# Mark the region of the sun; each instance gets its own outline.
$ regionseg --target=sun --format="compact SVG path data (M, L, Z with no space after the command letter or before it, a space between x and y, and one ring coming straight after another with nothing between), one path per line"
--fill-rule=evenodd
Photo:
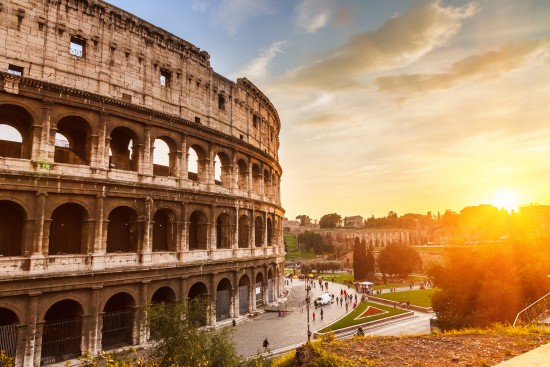
M508 189L501 189L496 192L494 202L493 200L493 205L500 209L503 208L509 212L513 211L517 211L518 205L516 194L512 190Z

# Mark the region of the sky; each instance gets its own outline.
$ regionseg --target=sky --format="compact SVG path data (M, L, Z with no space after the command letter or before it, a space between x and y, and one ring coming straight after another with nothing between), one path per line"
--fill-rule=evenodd
M235 81L240 77L247 77L269 97L281 117L280 162L283 168L281 187L282 204L289 219L304 214L316 219L334 211L342 216L385 216L391 210L399 214L456 211L470 205L487 204L511 207L526 204L550 204L550 1L518 0L439 1L369 0L160 0L154 1L112 0L112 4L156 25L208 52L215 71Z

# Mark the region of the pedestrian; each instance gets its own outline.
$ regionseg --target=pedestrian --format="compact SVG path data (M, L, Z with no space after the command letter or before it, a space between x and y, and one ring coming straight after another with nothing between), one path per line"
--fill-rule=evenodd
M315 321L315 319L316 315L314 311L313 310L312 317L313 321Z
M265 340L263 342L264 352L268 352L269 351L268 346L269 348L269 343L267 338L265 338Z
M323 320L324 313L322 308L320 312L321 320Z

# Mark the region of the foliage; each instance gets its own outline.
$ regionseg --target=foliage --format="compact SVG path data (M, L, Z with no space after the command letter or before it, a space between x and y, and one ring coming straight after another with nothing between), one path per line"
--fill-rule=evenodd
M550 280L547 276L550 272L550 242L508 245L478 246L448 253L445 264L433 266L427 272L432 277L435 285L442 289L432 297L434 311L437 313L439 322L442 328L447 329L470 327L483 327L496 322L513 322L517 313L523 308L543 295L550 289Z
M417 251L412 246L396 243L398 244L390 244L381 250L378 257L378 267L380 272L384 274L404 276L422 268L422 261Z
M161 366L170 366L174 365L183 366L238 366L239 362L235 347L229 336L227 328L209 332L203 328L205 314L209 311L209 306L205 300L196 299L187 306L180 304L161 303L152 305L147 311L147 319L151 332L151 340L156 343L150 353L151 359L155 361Z
M340 215L336 213L333 213L329 214L323 215L319 221L319 224L320 228L335 228L341 225L342 219Z

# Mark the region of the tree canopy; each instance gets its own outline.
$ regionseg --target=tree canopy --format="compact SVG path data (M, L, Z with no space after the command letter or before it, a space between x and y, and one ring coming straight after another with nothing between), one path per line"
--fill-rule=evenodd
M336 213L333 213L329 214L323 215L319 221L319 224L320 228L333 228L337 227L341 225L342 219L340 215Z

